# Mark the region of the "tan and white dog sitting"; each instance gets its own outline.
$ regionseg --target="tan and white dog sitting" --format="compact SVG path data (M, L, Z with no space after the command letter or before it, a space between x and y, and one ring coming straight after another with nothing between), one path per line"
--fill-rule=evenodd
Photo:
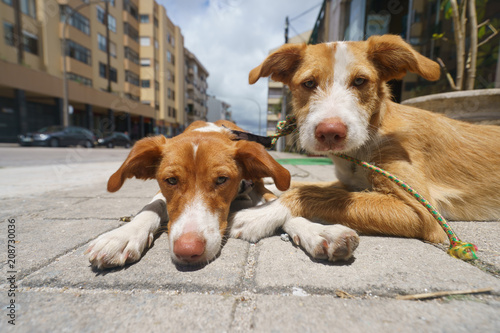
M116 229L106 233L91 242L86 252L92 265L98 268L115 267L138 261L146 248L150 246L162 223L168 221L167 227L172 260L180 264L204 264L214 259L220 251L226 232L230 210L237 210L253 206L276 199L274 195L264 187L262 177L272 177L278 190L287 190L290 184L290 173L274 160L259 143L244 140L236 141L235 131L242 131L238 126L226 121L211 123L198 121L190 125L183 134L170 139L160 136L142 139L135 144L124 163L108 180L108 191L113 192L119 190L127 178L156 179L160 187L160 191L149 204L144 207L132 221ZM357 235L348 228L340 226L331 226L326 230L336 237L329 239L333 242L338 237L352 237L357 245ZM301 238L322 241L314 231L305 230ZM337 251L338 259L345 259L344 243L340 242Z
M409 71L420 75L428 80L437 80L441 74L438 64L416 52L398 36L385 35L358 42L338 42L315 45L284 45L249 73L249 80L252 85L261 77L271 76L273 80L287 84L291 90L293 111L297 119L300 143L308 151L332 157L339 182L329 185L304 185L290 190L269 204L237 212L234 217L230 235L253 241L271 234L280 226L289 233L295 243L303 245L311 240L301 238L304 230L320 230L317 237L324 237L324 242L315 240L314 244L322 244L314 252L318 258L325 257L332 259L329 238L322 231L324 226L310 221L326 224L341 224L367 235L390 235L423 239L432 242L443 242L447 238L440 226L420 203L398 186L380 174L363 169L334 155L339 152L373 163L407 182L426 198L449 220L495 220L500 218L500 127L475 125L450 119L444 116L415 108L397 104L391 101L387 81L401 78ZM350 251L349 238L336 236L337 240L346 242L345 250Z

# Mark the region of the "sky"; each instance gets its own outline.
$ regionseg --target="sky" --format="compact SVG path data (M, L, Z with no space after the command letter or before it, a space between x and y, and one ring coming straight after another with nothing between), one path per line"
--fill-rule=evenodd
M174 24L180 27L184 38L184 44L198 59L209 73L208 82L208 93L231 105L230 109L237 124L245 130L257 134L259 133L259 108L261 121L261 133L265 134L267 109L267 79L260 79L255 85L248 85L248 73L263 61L271 49L278 47L284 43L285 18L289 15L290 21L289 37L291 37L312 29L320 10L321 0L156 0L167 9L167 14Z

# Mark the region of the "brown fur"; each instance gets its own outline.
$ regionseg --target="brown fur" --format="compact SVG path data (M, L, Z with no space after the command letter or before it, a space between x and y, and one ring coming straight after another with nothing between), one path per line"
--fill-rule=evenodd
M366 82L358 86L352 84L349 89L356 96L357 102L369 120L369 140L355 150L346 153L375 164L409 183L449 219L456 220L495 220L500 218L500 127L475 125L450 119L441 115L391 102L386 81L393 79L400 79L409 71L416 73L429 80L438 80L440 72L439 65L416 52L398 36L373 36L364 42L349 42L347 46L356 59L355 64L349 68L350 82L362 77ZM397 185L378 173L362 170L337 157L332 157L338 169L349 173L349 180L329 186L304 185L290 190L282 196L281 201L294 215L333 224L340 223L364 234L389 235L417 238L439 243L446 239L445 233L427 210L416 200ZM318 88L326 89L334 75L333 68L337 44L308 45L286 45L271 55L259 66L250 72L249 83L255 83L259 77L268 76L289 86L293 96L292 105L300 129L310 111L311 102ZM328 148L329 152L343 152L341 144ZM311 80L317 85L312 89L305 87L304 83Z
M156 178L162 193L166 199L169 218L168 230L195 195L196 191L203 193L206 206L210 211L220 217L220 230L223 235L225 231L231 202L237 194L241 179L253 180L256 185L256 190L269 201L275 198L269 191L264 188L261 178L266 177L272 177L279 189L284 190L288 189L290 182L290 174L269 155L262 146L254 142L240 141L232 141L233 137L227 133L194 131L195 129L207 126L206 122L198 121L190 125L182 134L170 139L160 136L142 139L135 144L126 160L119 169L110 178L108 182L108 191L113 192L119 190L127 178L151 179ZM241 131L243 130L230 122L222 120L215 122L216 125ZM223 185L216 185L216 180L221 176L229 178ZM166 180L172 177L178 178L178 183L174 185L169 184ZM194 153L194 145L198 146L196 157Z

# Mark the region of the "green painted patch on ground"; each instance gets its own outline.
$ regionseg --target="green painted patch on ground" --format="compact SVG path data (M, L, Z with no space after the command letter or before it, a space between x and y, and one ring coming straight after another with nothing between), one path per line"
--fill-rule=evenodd
M289 159L276 159L277 162L283 165L331 165L333 164L330 158L291 158Z

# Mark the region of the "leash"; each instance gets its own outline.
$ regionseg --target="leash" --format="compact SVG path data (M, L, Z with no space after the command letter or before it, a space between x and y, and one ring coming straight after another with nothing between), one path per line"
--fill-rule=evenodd
M450 246L447 253L453 257L464 260L470 260L477 259L476 251L478 250L474 244L461 241L449 225L446 219L421 195L410 186L409 185L392 174L370 163L342 154L335 153L335 155L365 168L376 172L383 175L394 182L419 201L432 215L444 230L450 242ZM284 121L278 122L277 127L276 134L271 136L271 148L274 146L278 138L292 133L297 128L296 119L293 115L288 115Z

